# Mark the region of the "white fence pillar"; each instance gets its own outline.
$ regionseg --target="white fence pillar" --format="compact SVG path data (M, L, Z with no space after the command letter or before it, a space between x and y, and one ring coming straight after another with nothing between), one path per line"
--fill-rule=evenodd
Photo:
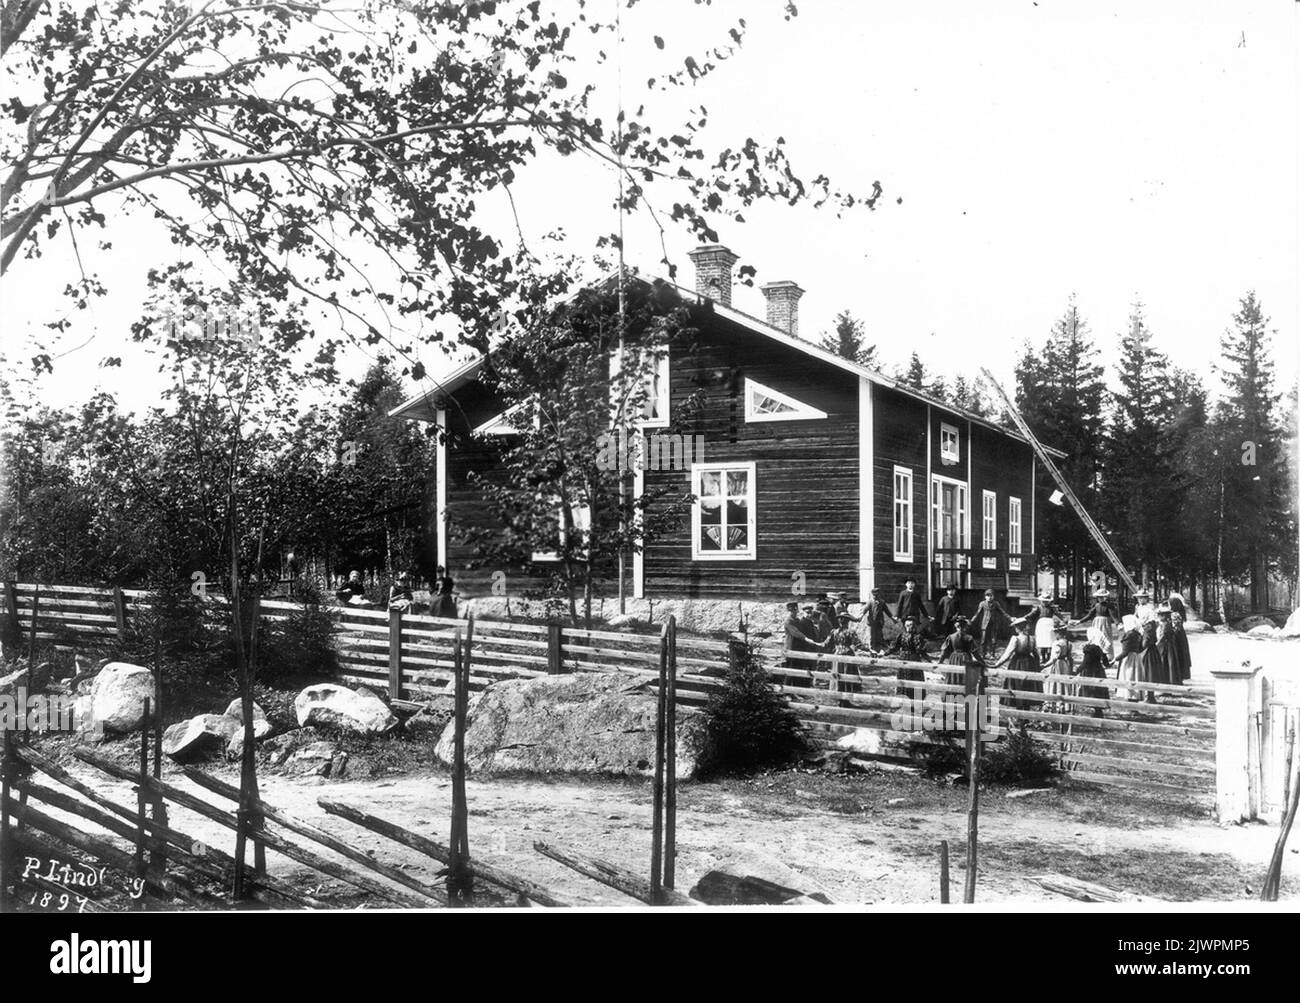
M1257 818L1260 810L1260 748L1261 668L1248 665L1234 668L1216 669L1211 672L1215 682L1216 712L1216 810L1220 825L1232 824Z

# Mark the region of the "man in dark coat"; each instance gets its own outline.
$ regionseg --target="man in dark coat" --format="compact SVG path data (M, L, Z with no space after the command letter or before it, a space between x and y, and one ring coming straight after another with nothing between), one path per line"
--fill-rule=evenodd
M786 603L787 615L784 625L784 649L786 653L785 664L787 668L799 670L810 671L815 663L810 659L791 657L791 652L812 652L820 650L820 646L815 637L814 625L809 618L800 615L799 604L793 601ZM786 676L787 684L794 684L797 677Z
M945 640L952 632L954 620L960 611L956 587L950 584L946 589L946 593L937 603L934 625L935 636Z
M903 590L900 594L895 615L900 622L905 622L909 618L915 618L918 630L923 629L929 618L920 595L915 590L915 581L909 578L905 583Z
M1010 617L996 599L993 590L985 590L984 598L979 605L971 622L971 626L979 640L981 652L987 656L991 648L995 648L1000 636L1003 624L1010 622Z
M914 616L903 619L903 629L886 651L886 655L910 662L930 662L930 657L926 651L925 640L919 629L919 624ZM897 674L899 685L897 689L898 694L921 700L924 691L923 686L906 686L905 683L924 683L924 672L920 669L899 668Z
M894 622L898 622L897 618L890 612L887 605L881 598L879 588L873 588L862 619L867 623L869 631L869 644L873 650L879 652L885 647L883 635L883 623L886 618Z

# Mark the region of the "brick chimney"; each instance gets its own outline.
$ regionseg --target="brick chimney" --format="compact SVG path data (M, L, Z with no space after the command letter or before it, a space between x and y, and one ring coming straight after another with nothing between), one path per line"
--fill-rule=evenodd
M695 286L697 294L725 306L731 306L732 278L732 270L739 257L725 246L717 244L700 245L687 253L695 266Z
M790 279L765 284L761 289L766 300L767 323L793 336L798 336L798 302L805 291Z

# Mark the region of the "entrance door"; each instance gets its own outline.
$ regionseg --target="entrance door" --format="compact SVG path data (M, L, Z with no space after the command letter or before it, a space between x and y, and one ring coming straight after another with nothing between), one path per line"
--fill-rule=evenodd
M946 551L967 549L967 487L965 483L936 476L932 482L932 517L934 556L938 588L950 585L961 587L965 564L965 555Z

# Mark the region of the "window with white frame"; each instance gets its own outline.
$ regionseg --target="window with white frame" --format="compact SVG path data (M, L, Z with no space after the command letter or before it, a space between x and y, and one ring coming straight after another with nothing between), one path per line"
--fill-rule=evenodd
M946 423L941 423L940 432L940 451L942 460L957 463L960 459L960 442L958 429L954 426Z
M981 546L984 551L997 550L997 534L996 519L997 497L996 492L984 490L982 494L983 513ZM996 555L991 556L986 553L983 557L983 568L988 569L996 569L997 565Z
M695 560L735 560L754 559L756 555L755 464L751 463L710 465L696 464L692 466L692 492L695 496L692 517L692 555Z
M591 511L589 506L584 503L577 503L571 507L572 528L580 546L588 539L591 529ZM557 500L555 510L557 536L560 550L555 551L533 551L532 561L559 561L560 551L565 548L568 537L565 529L564 514L562 507Z
M763 422L797 420L826 419L828 413L780 391L747 377L744 382L745 418L747 422Z
M670 358L667 349L658 349L648 358L639 353L630 357L642 372L645 382L641 415L636 423L641 427L667 427L670 423ZM610 361L610 376L611 398L622 392L631 397L630 389L620 386L621 361L618 352L613 352ZM611 407L618 411L618 401L611 399Z
M1021 552L1023 543L1022 538L1022 516L1021 499L1014 497L1009 497L1009 528L1008 551L1012 554L1017 554ZM1021 571L1021 559L1017 556L1008 558L1008 570Z
M894 495L893 512L893 545L895 561L913 561L912 530L912 469L903 467L895 466L893 470Z

